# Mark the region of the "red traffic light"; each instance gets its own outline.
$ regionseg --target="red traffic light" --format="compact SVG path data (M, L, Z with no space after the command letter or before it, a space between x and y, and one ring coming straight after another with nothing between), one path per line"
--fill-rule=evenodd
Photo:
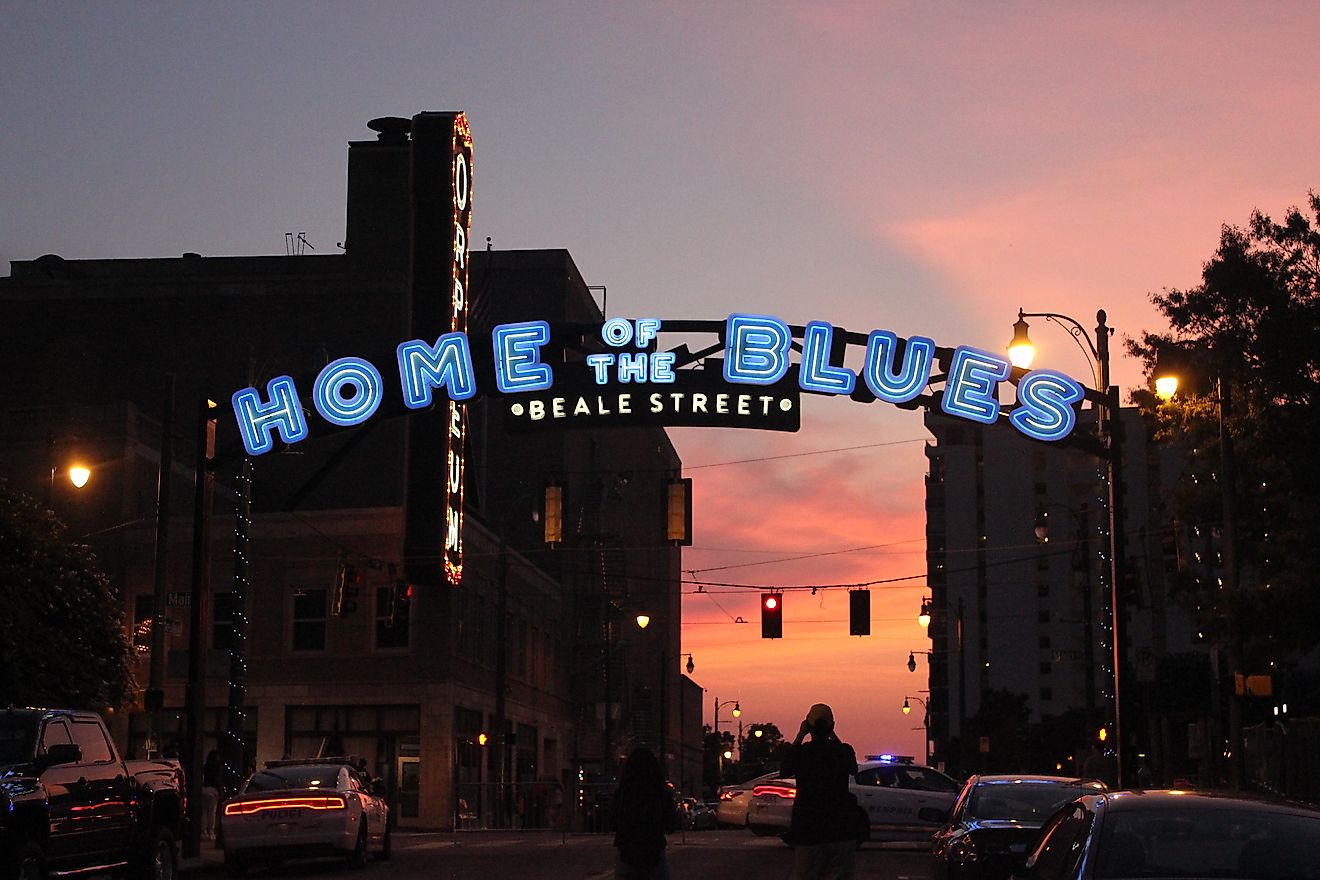
M771 639L782 638L782 598L780 594L772 593L762 594L761 622L762 626L762 637Z

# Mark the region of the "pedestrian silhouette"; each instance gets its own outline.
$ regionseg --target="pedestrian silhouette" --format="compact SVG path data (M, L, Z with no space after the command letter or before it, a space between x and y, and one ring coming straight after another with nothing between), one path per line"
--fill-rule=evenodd
M203 781L202 838L209 840L215 837L216 816L221 794L221 781L223 770L223 764L217 750L213 749L206 754L203 767Z
M615 875L616 880L667 880L670 876L664 850L667 844L665 835L675 830L676 814L673 798L654 753L646 749L636 749L627 757L613 802L613 814L615 829L614 845L618 850Z
M854 876L854 855L862 830L858 828L857 812L861 809L849 789L850 778L858 771L853 747L840 741L835 733L833 712L827 704L816 704L811 707L783 761L780 775L795 779L796 794L792 811L789 839L794 848L792 880L851 880Z

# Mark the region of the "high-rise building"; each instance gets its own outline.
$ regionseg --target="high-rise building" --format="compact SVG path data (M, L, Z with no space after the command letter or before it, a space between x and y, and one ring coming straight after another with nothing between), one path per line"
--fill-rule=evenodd
M972 425L930 412L925 421L936 442L927 446L927 534L930 619L930 729L936 759L960 770L1107 772L1099 730L1110 722L1114 678L1110 605L1109 524L1105 462L1079 449L1030 441L1014 431ZM1181 470L1171 453L1151 441L1137 411L1123 408L1120 417L1123 434L1121 528L1126 541L1123 582L1118 586L1125 755L1147 754L1175 773L1187 770L1186 727L1204 717L1208 696L1186 711L1160 702L1161 670L1187 656L1206 658L1189 615L1177 602L1170 536L1175 524L1165 500ZM1024 711L1026 726L1010 720Z

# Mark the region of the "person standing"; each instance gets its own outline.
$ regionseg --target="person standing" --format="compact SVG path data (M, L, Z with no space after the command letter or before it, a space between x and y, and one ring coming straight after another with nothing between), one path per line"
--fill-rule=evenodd
M835 735L832 709L826 704L816 704L811 707L782 763L781 776L794 778L796 790L788 839L795 849L791 880L853 880L855 868L855 852L858 842L855 819L856 801L849 789L849 781L858 769L854 749Z
M211 749L206 756L203 767L203 818L202 837L207 840L214 839L215 835L216 816L219 802L222 772L222 763L217 750Z
M664 778L656 755L651 750L638 748L630 754L624 765L619 785L613 800L613 814L615 829L614 845L618 850L615 875L616 880L669 880L670 874L664 850L667 844L665 835L675 831L676 813L672 795Z

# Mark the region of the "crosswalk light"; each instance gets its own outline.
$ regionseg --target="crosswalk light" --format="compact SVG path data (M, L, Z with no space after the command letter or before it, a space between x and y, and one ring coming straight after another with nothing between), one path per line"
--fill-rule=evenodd
M870 606L870 591L863 589L849 591L850 617L849 633L853 636L865 636L871 634Z
M761 611L762 639L773 639L782 638L782 594L774 593L766 593L761 595Z

